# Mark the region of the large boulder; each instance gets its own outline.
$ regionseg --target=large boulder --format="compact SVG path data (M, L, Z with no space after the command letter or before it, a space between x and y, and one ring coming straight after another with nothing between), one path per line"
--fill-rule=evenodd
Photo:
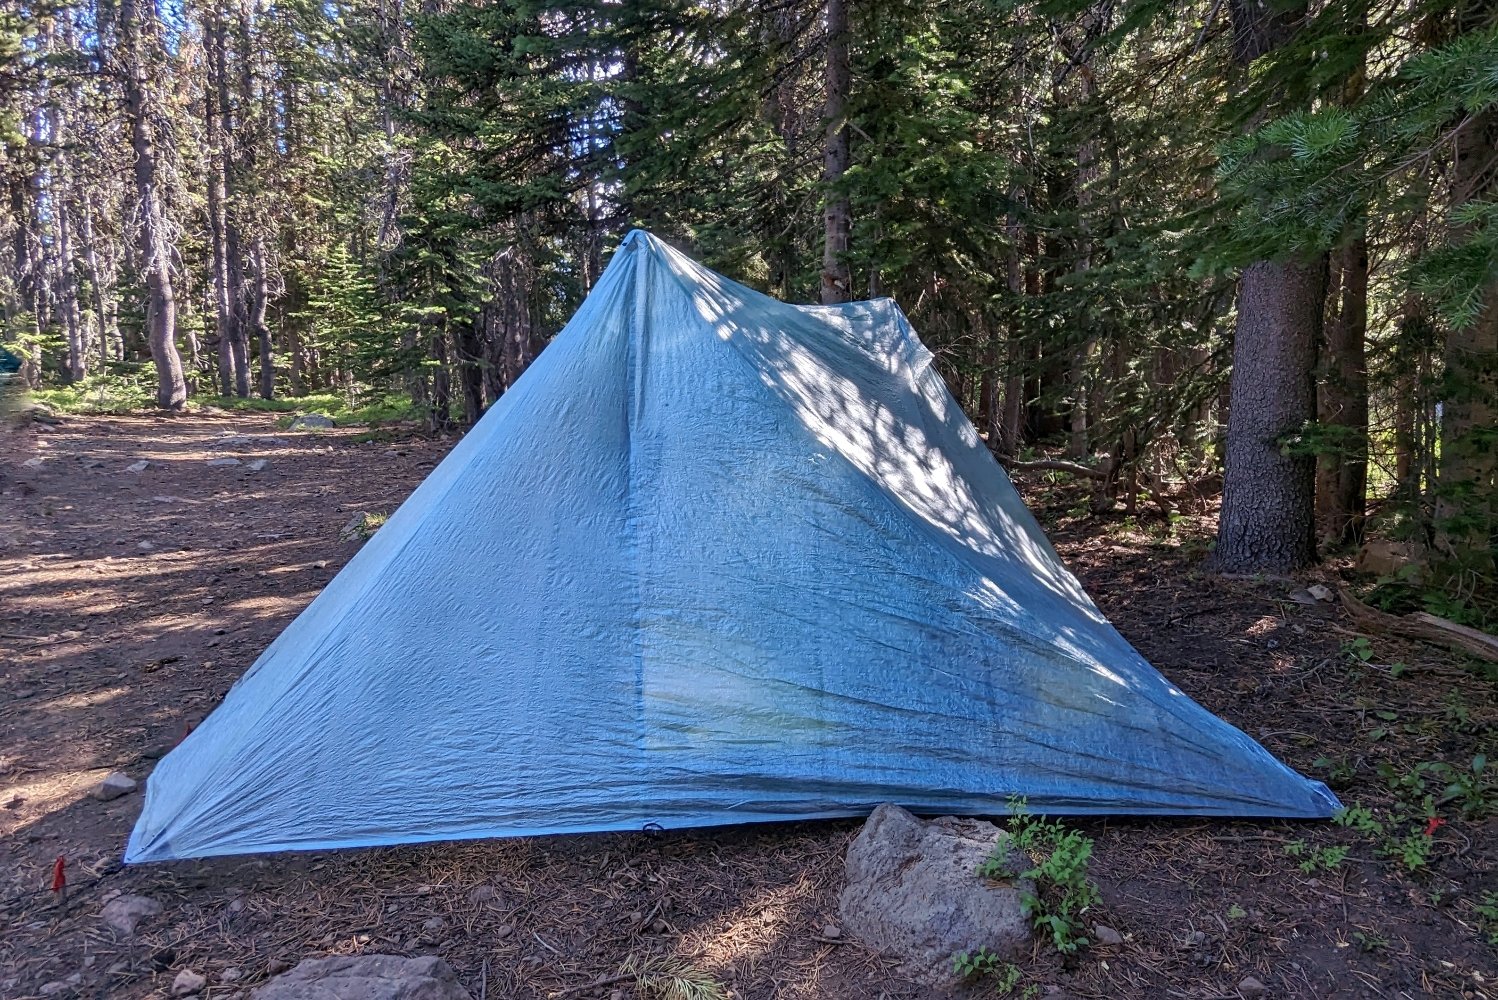
M334 428L335 422L331 418L323 414L315 412L296 416L289 426L289 430L325 429Z
M341 956L304 960L293 969L273 979L251 993L251 1000L472 1000L471 994L459 984L454 970L441 959L433 956L410 958L386 955Z
M979 866L997 850L1010 851L1008 835L989 822L948 817L924 822L898 806L886 803L876 809L850 847L846 859L846 886L840 897L840 913L847 929L869 947L903 959L908 975L930 984L953 981L953 955L985 948L1001 957L1014 958L1030 949L1031 926L1022 909L1022 894L1034 888L1021 880L987 880L978 874ZM1019 872L1028 864L1018 856L1008 869Z
M1424 547L1418 543L1374 538L1367 541L1359 551L1357 565L1359 571L1381 577L1397 577L1405 567L1416 566L1416 575L1428 556Z

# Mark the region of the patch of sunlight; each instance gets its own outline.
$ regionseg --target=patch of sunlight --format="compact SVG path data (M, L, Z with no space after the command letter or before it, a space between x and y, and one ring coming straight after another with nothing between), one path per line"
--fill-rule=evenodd
M47 702L43 707L51 709L81 709L105 704L129 693L130 689L122 685L98 691L69 695Z
M814 895L814 887L803 877L797 884L774 889L757 896L692 934L691 941L683 941L684 950L693 953L708 968L716 972L725 972L737 966L752 968L792 931L791 922L803 918L796 904Z
M65 808L84 797L90 788L108 773L107 769L53 772L30 781L7 785L0 793L0 806L20 800L16 807L0 809L0 837L8 837L45 816Z

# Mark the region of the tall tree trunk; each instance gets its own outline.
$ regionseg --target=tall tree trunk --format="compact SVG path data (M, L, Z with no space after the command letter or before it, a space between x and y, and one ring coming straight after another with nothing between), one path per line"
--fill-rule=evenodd
M1498 278L1489 277L1476 317L1464 326L1452 326L1445 343L1438 485L1435 509L1436 547L1458 569L1490 576L1495 560L1491 541L1498 515L1494 497L1498 489L1498 449L1492 439L1493 428L1498 427ZM1490 108L1468 120L1457 135L1452 174L1453 204L1458 206L1491 199L1498 190L1498 113ZM1461 239L1469 227L1459 227L1453 237Z
M148 342L158 375L157 404L164 409L180 410L186 402L186 388L181 360L176 345L176 309L169 248L158 173L158 156L153 137L155 111L148 88L147 33L155 34L141 19L137 0L120 0L120 27L124 96L134 158L134 176L140 215L140 253L146 285L148 310ZM154 21L153 9L148 16Z
M1417 459L1421 444L1419 416L1423 398L1420 360L1426 355L1432 332L1424 301L1417 294L1409 294L1403 303L1393 355L1394 385L1394 440L1395 476L1398 493L1404 502L1414 502L1421 494L1422 469Z
M253 331L258 349L258 391L262 399L272 399L274 395L274 374L271 335L267 320L270 293L269 288L267 253L263 237L257 237L249 263L252 276L248 317L249 329Z
M67 347L67 373L70 381L77 382L86 377L88 368L88 337L83 326L78 297L78 275L73 246L73 220L76 213L76 203L70 168L61 143L55 141L51 175L52 189L49 196L54 218L56 239L55 294L63 324ZM69 135L66 109L57 101L49 110L51 136Z
M1285 572L1308 565L1314 560L1314 458L1302 450L1286 448L1286 444L1315 414L1315 349L1325 293L1326 267L1324 259L1309 264L1262 261L1248 266L1240 277L1238 315L1233 354L1224 492L1213 565L1227 572Z
M1315 561L1315 465L1313 456L1284 446L1315 417L1314 369L1324 310L1327 259L1323 253L1311 260L1258 261L1245 268L1240 279L1237 326L1234 339L1223 500L1212 564L1219 570L1230 572L1287 572ZM1258 0L1231 0L1235 59L1244 68L1291 40L1306 12L1304 5L1274 6Z
M1006 355L1005 378L1001 420L997 442L1001 454L1012 458L1018 455L1023 443L1023 420L1025 409L1025 381L1023 373L1024 352L1017 328L1020 302L1025 292L1024 275L1021 257L1020 226L1017 217L1012 213L1007 217L1006 226L1009 242L1006 264L1007 287L1015 307L1006 336Z
M205 25L205 44L208 78L205 88L205 123L208 140L207 163L207 207L211 252L211 285L215 312L218 391L225 396L235 393L238 382L235 356L236 326L228 237L228 120L224 29L221 14L209 13Z
M482 343L484 391L488 406L492 406L523 372L533 359L530 301L531 286L530 275L520 248L512 246L494 255L484 266L483 273L489 283L489 295L481 309L477 321L478 336Z
M1324 432L1333 433L1332 450L1318 456L1317 509L1321 540L1329 548L1360 543L1365 521L1368 450L1368 403L1365 346L1368 315L1368 249L1365 223L1359 220L1349 242L1334 253L1329 264L1332 280L1328 297L1317 420ZM1349 76L1342 89L1342 102L1351 108L1359 103L1365 90L1365 68L1360 64ZM1350 31L1367 31L1367 7L1352 4Z
M821 303L828 304L846 302L851 298L852 279L847 257L851 224L851 209L848 195L837 191L850 164L849 130L845 117L850 82L848 0L826 0L827 57L825 83L825 104L826 132L823 181L826 186L824 213L825 234L821 290Z
M1328 546L1355 544L1361 540L1365 515L1368 448L1368 405L1365 349L1368 303L1368 246L1362 233L1332 256L1324 350L1317 423L1335 434L1334 449L1318 457L1317 505L1321 539Z
M80 205L80 233L83 244L83 257L93 298L93 306L98 337L98 358L101 370L109 363L109 349L112 342L118 339L117 329L113 329L114 310L108 287L100 264L96 237L93 220L93 207L85 190Z

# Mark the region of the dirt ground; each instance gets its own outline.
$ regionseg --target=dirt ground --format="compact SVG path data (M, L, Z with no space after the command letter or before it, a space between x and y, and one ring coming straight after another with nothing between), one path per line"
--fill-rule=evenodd
M278 430L273 416L213 413L181 417L66 418L0 439L0 997L166 997L181 968L207 976L206 998L234 998L306 956L363 952L442 955L476 998L635 997L624 962L671 955L741 998L910 998L938 995L902 979L897 963L825 931L835 921L842 856L857 823L833 822L666 833L546 838L121 867L122 848L142 801L139 792L101 803L86 793L113 769L144 781L153 763L216 704L234 680L358 548L338 535L353 516L391 512L453 442L345 429L315 433ZM1442 795L1423 866L1412 872L1382 853L1374 837L1330 823L1093 820L1078 825L1097 842L1092 868L1104 901L1092 918L1124 936L1066 962L1038 944L1014 996L1233 998L1250 975L1273 997L1498 997L1498 918L1478 909L1483 893L1498 890L1498 818L1466 818ZM1039 482L1027 489L1072 567L1121 631L1177 685L1303 772L1331 781L1345 803L1386 810L1404 793L1390 778L1431 760L1459 764L1497 748L1498 710L1492 684L1439 650L1375 637L1365 648L1338 607L1289 600L1304 581L1227 581L1195 572L1210 515L1162 524L1072 516L1077 497ZM121 891L155 897L166 912L126 938L99 921L100 905ZM67 900L47 891L57 857L66 858ZM964 991L995 995L992 983Z

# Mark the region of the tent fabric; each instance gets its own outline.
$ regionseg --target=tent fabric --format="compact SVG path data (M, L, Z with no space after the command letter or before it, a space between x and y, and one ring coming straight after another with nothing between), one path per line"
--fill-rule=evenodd
M907 320L890 299L823 307L789 306L717 275L643 232L632 232L566 329L226 695L224 703L154 770L126 861L473 838L859 816L887 800L924 813L999 814L1019 795L1033 812L1328 817L1339 805L1328 789L1291 771L1243 733L1205 711L1152 668L1105 619L1068 572L944 384Z

